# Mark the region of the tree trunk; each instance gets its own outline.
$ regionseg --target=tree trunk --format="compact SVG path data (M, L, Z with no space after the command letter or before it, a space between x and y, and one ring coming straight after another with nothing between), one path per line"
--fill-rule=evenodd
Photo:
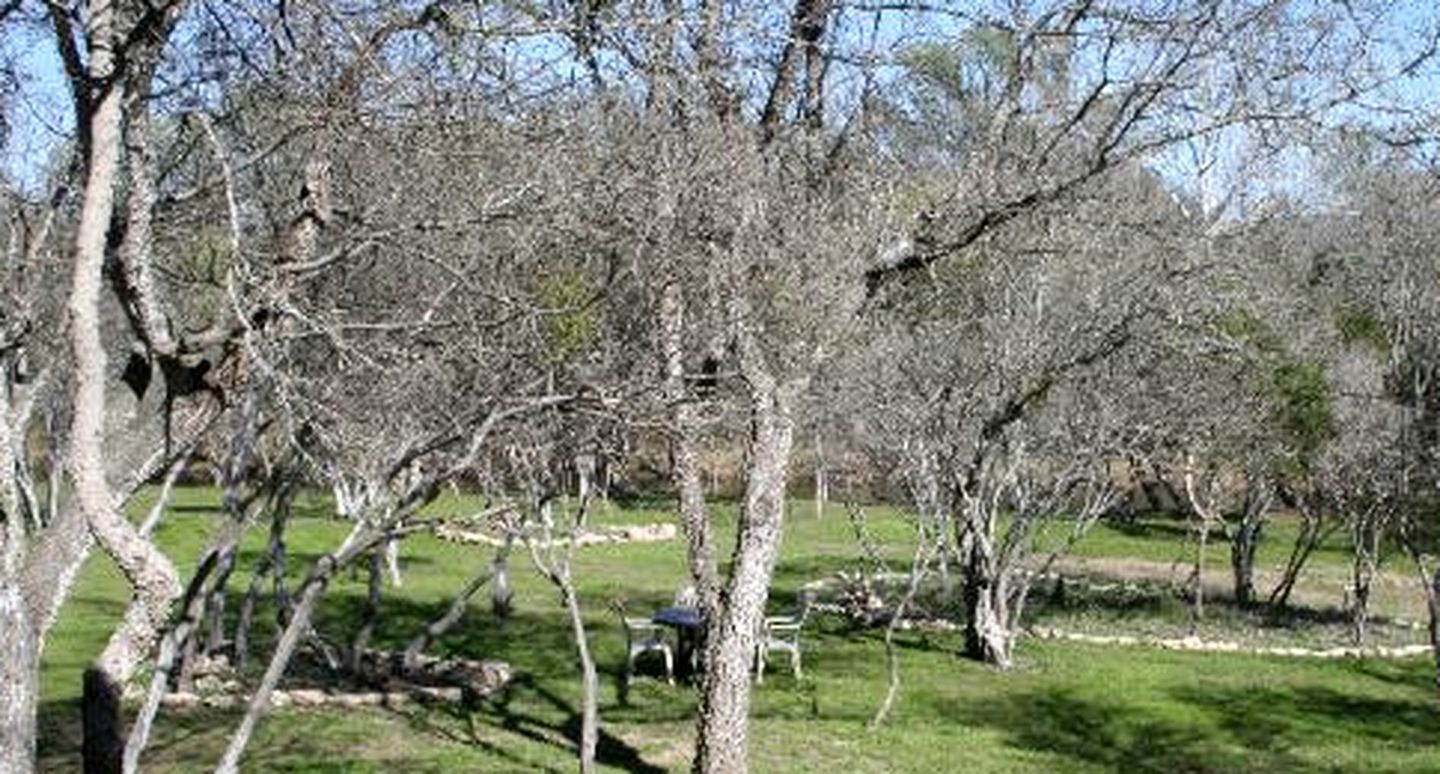
M1368 614L1373 580L1378 568L1380 543L1382 531L1378 518L1378 507L1370 507L1365 512L1354 515L1352 523L1353 546L1351 616L1351 631L1353 644L1359 648L1367 644Z
M1426 584L1429 642L1432 649L1432 657L1435 668L1434 682L1437 692L1440 692L1440 564L1436 565Z
M443 615L431 622L407 644L402 660L403 670L407 672L412 671L418 664L419 656L441 636L461 620L468 610L471 598L495 575L497 562L501 561L497 558L487 569L476 575L456 597Z
M1190 580L1191 612L1188 631L1190 637L1198 636L1199 624L1203 618L1204 608L1204 595L1203 572L1210 528L1210 521L1204 514L1198 516L1197 535L1197 541L1194 564Z
M21 569L29 541L21 511L21 484L17 479L20 468L19 459L24 453L12 425L10 385L0 381L0 521L0 610L0 771L24 774L33 771L37 729L39 637L21 587ZM11 359L0 353L0 378L9 373ZM17 417L14 427L23 427L24 417ZM32 506L27 509L34 516L36 509Z
M1272 499L1270 488L1262 481L1258 487L1252 477L1247 482L1247 487L1239 523L1230 538L1230 552L1236 604L1242 608L1252 608L1255 602L1254 565L1256 554Z
M993 538L972 527L963 562L963 588L962 597L966 614L964 654L967 658L1004 670L1011 666L1010 651L1010 636L1007 610L1006 584L993 565Z
M148 744L154 719L158 714L161 703L177 668L180 654L186 651L187 644L196 639L198 623L203 612L205 584L219 562L221 553L228 547L227 536L222 536L203 557L188 585L181 605L182 615L161 641L159 653L152 671L150 685L143 703L139 710L124 750L123 767L125 774L133 774L139 770L139 758Z
M105 669L93 664L83 673L82 708L83 740L82 753L85 774L117 774L123 770L123 736L121 712L121 686Z
M249 645L255 610L268 575L272 576L275 591L276 615L278 625L282 630L287 622L290 602L285 577L285 531L295 491L295 481L288 477L280 482L271 502L271 524L265 552L258 561L237 618L231 650L233 663L238 670L244 667L249 655Z
M916 551L912 557L911 568L906 590L891 613L886 629L884 641L887 667L887 685L886 692L869 723L870 729L878 728L888 716L899 693L900 683L899 655L894 643L894 634L914 600L928 571L932 553L932 539L923 528L918 530Z
M490 573L493 577L491 600L492 615L500 622L507 620L513 612L513 592L508 579L508 556L512 546L513 536L507 535L503 544L492 563Z
M593 657L590 650L579 601L572 582L568 578L568 567L565 576L556 579L571 627L581 672L581 722L579 744L580 767L582 774L590 774L596 770L596 753L599 735L598 692L598 677Z
M1303 503L1300 507L1302 523L1281 578L1269 595L1268 604L1277 609L1282 609L1288 606L1290 597L1301 572L1313 553L1334 530L1323 531L1323 514L1318 508L1306 507Z
M752 669L759 626L763 618L783 523L789 456L794 438L789 396L762 376L754 374L747 378L751 386L751 431L745 500L742 508L734 565L721 611L708 625L694 771L708 774L747 771L748 721Z
M1427 632L1434 667L1433 682L1436 691L1440 693L1440 561L1432 567L1427 567L1425 554L1415 535L1411 532L1410 525L1402 522L1400 532L1402 546L1411 559L1421 585L1426 595L1428 621Z
M39 638L18 585L13 577L5 577L0 588L0 771L26 774L33 771L37 729L36 722L39 681Z
M114 632L99 660L86 673L84 683L85 768L89 772L120 771L123 746L119 698L121 689L153 645L168 621L170 603L181 591L172 565L114 508L106 479L104 453L106 355L100 331L100 301L107 232L112 218L120 147L121 84L114 77L115 9L110 3L93 6L86 37L90 47L89 76L102 86L88 115L83 117L89 142L86 179L76 235L72 285L68 304L73 371L70 465L75 499L97 541L114 558L136 595L119 628Z
M268 552L260 557L237 616L237 620L231 645L231 655L232 663L237 670L242 670L248 660L250 636L253 624L254 611L259 600L260 592L271 566Z
M1243 608L1253 607L1255 602L1254 568L1257 540L1249 535L1245 525L1241 525L1231 544L1231 559L1235 600L1237 605Z
M382 594L382 583L384 559L384 547L378 547L370 551L367 576L367 595L361 618L361 624L351 644L348 667L353 672L358 672L363 651L368 648L378 617Z
M677 281L663 288L659 313L666 372L665 397L673 415L674 431L671 442L672 472L678 494L681 525L686 538L687 560L704 618L707 622L713 620L718 604L719 575L700 465L694 398L686 384L684 371L685 305L683 290ZM700 636L702 647L706 634L702 630Z
M817 432L815 440L815 446L814 495L816 516L817 520L823 518L826 505L829 498L828 480L823 447L823 437Z

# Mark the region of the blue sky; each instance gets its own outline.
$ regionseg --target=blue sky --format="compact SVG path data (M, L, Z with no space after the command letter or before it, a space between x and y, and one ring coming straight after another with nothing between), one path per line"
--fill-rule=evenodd
M0 147L0 173L9 181L32 193L41 184L45 163L56 147L71 134L73 117L66 84L53 42L47 31L12 25L0 45L0 56L17 63L20 73L19 90L10 108L11 133L6 144Z

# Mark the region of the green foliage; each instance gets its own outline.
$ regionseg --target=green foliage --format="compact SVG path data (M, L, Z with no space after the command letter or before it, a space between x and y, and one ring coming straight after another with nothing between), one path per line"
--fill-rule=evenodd
M919 83L922 90L940 98L960 103L971 102L990 102L1002 93L1015 76L1015 41L1013 32L995 27L978 27L966 31L956 43L921 43L908 47L900 53L899 60L909 75Z
M544 316L543 328L546 341L545 357L552 363L564 362L591 347L598 337L600 320L598 306L594 303L596 294L586 276L581 271L560 272L539 278L534 294Z
M931 42L913 45L899 54L900 63L910 75L918 80L925 86L955 100L962 100L967 92L962 70L964 61L961 50L951 45Z
M1219 317L1215 325L1221 333L1244 344L1251 357L1250 377L1256 392L1268 408L1268 423L1291 453L1289 463L1305 469L1324 444L1336 435L1334 407L1325 364L1297 359L1289 350L1281 336L1263 320L1246 309L1234 309Z
M202 227L187 233L185 238L162 256L166 272L184 285L185 291L176 298L187 319L206 324L220 312L225 302L224 278L229 269L232 260L228 235L220 229Z
M1344 343L1349 346L1361 346L1382 357L1386 355L1390 348L1390 340L1384 325L1375 315L1364 309L1357 306L1344 306L1336 312L1335 325Z
M1216 326L1221 333L1252 348L1259 354L1266 357L1276 356L1283 353L1285 348L1281 337L1261 319L1248 310L1240 308L1227 311L1217 319Z
M1270 374L1268 396L1271 407L1271 420L1303 465L1314 457L1324 443L1336 435L1334 410L1330 387L1323 364L1315 362L1285 361L1276 364Z

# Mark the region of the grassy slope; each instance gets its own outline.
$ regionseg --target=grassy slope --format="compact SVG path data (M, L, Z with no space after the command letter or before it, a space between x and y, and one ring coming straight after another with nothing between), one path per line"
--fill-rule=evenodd
M884 687L884 663L876 635L847 631L835 620L822 619L807 644L805 680L776 676L756 692L753 754L756 771L1035 771L1440 770L1440 703L1432 698L1425 662L1314 662L1043 643L1022 643L1017 671L1000 675L957 659L954 636L917 634L901 639L906 686L891 722L875 733L864 725ZM338 771L571 770L576 684L571 648L554 593L516 560L517 615L502 628L493 624L481 599L472 616L441 644L446 651L507 660L524 674L507 696L473 714L444 708L362 711L277 711L263 723L246 764L253 770ZM684 577L681 545L670 543L584 549L577 570L604 679L602 761L616 771L676 770L686 767L694 704L690 691L640 679L625 706L618 703L613 676L624 644L604 603L623 596L637 609L663 603ZM42 755L45 768L70 771L76 764L75 700L82 665L96 654L123 606L123 585L102 559L91 560L46 649ZM387 598L378 639L394 645L442 608L448 595L489 558L488 552L418 537L404 548L405 587ZM783 607L800 583L860 562L847 524L840 512L817 523L809 507L795 508L776 580L775 607ZM235 717L224 713L167 714L148 760L152 771L193 771L212 765ZM212 491L185 490L158 539L182 564L191 565L214 523ZM292 574L340 538L343 524L303 518L291 530ZM1101 532L1083 546L1137 557L1177 551L1174 536ZM363 582L346 576L332 587L319 626L338 638L363 596ZM871 532L899 557L906 529L892 514L876 512ZM610 514L609 521L636 522L670 518L661 512ZM251 566L264 532L254 530L241 565ZM469 504L451 499L439 507L463 510ZM242 570L231 586L242 590L248 579Z

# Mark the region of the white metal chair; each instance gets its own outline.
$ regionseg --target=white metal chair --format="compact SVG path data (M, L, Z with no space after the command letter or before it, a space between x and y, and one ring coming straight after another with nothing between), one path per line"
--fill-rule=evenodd
M763 683L768 653L775 651L788 653L793 675L797 681L802 677L801 633L810 611L812 596L808 591L802 591L798 597L799 611L793 615L767 616L762 623L756 647L756 683Z
M622 679L624 684L628 684L634 672L635 665L640 656L653 652L661 654L663 658L667 683L674 684L674 657L672 649L666 640L663 627L646 618L626 616L624 604L616 603L612 606L621 621L627 639L627 658Z

